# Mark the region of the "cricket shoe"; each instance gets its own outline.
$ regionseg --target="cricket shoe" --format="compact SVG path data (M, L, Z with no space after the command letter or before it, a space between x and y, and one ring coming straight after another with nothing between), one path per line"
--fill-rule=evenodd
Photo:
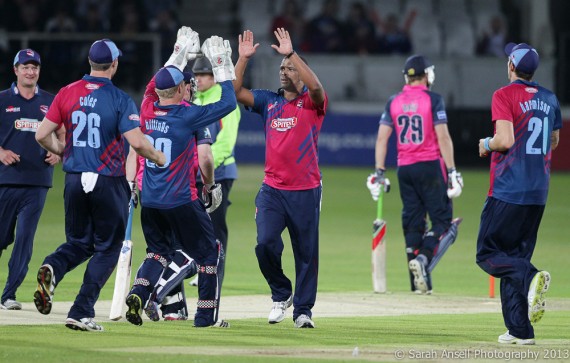
M7 300L3 302L0 306L1 309L6 310L21 310L22 308L22 304L19 302L13 299L7 299Z
M414 259L409 262L409 271L413 274L414 278L414 286L417 292L418 290L422 293L428 293L428 279L426 270L425 265L422 259L420 259L421 255Z
M188 318L187 316L180 313L166 313L168 314L164 314L164 320L167 321L172 321L187 320Z
M303 314L297 317L294 322L294 326L297 328L315 328L315 325L311 318L307 315Z
M529 339L521 339L510 335L509 331L506 332L506 333L499 336L498 339L498 343L505 344L509 344L528 345L535 345L535 340L531 338Z
M104 331L104 328L93 320L93 318L81 318L80 320L76 320L72 318L66 318L66 327L74 330L87 331L91 331L100 332Z
M530 285L527 297L528 303L528 316L531 323L535 323L539 322L542 318L545 312L545 295L549 288L551 278L549 273L546 271L540 271L535 274L532 280Z
M36 307L39 312L45 315L49 314L51 311L55 286L55 280L54 276L53 269L50 264L43 264L39 269L37 274L37 278L38 284L36 292L34 294L34 302Z
M141 313L142 315L142 300L138 295L134 294L130 294L126 299L126 303L128 307L126 314L126 319L131 323L135 325L142 325L143 323Z
M269 314L268 320L269 324L273 324L278 323L284 320L286 311L292 304L293 300L293 294L285 301L273 302L273 307Z
M144 309L144 311L148 318L153 321L160 321L160 317L158 305L155 301L151 300L149 300L146 305Z

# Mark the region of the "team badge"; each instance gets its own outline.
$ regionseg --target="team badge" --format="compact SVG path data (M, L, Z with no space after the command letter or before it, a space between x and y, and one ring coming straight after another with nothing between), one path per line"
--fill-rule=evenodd
M299 100L297 103L296 107L298 108L302 108L303 106L303 100Z
M44 115L47 114L49 106L45 105L40 105L40 110Z

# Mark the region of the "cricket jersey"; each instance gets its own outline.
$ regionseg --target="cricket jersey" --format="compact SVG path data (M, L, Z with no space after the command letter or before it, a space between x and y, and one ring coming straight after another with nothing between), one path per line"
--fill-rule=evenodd
M261 115L264 121L264 127L266 143L265 160L265 176L263 182L274 188L284 190L306 190L319 187L321 182L321 175L318 164L318 139L328 104L328 98L325 94L325 102L321 105L315 105L309 96L308 90L305 86L302 93L294 99L289 101L282 94L266 90L252 90L254 98L254 105L251 110Z
M40 146L35 139L35 133L53 101L53 95L40 89L36 86L34 96L28 100L21 96L15 82L9 89L0 92L0 147L12 151L20 156L20 162L7 166L0 162L0 185L28 185L48 187L52 187L53 167L45 162L47 151Z
M434 126L438 124L448 123L443 99L439 94L432 92L424 85L405 85L400 93L394 95L390 98L380 119L380 123L393 128L396 134L398 155L397 160L398 167L420 162L438 160L441 154Z
M220 82L222 89L222 96L220 101L204 106L193 105L189 107L183 104L169 105L164 106L159 104L157 95L155 91L155 83L154 78L147 85L141 108L141 129L151 143L158 150L162 151L166 157L166 164L161 167L147 159L144 169L141 204L146 207L162 209L169 209L188 203L198 197L195 188L197 161L195 132L220 119L235 109L236 105L236 100L231 81Z
M63 171L70 173L93 172L101 175L112 176L125 176L125 143L122 134L139 126L139 114L134 102L125 92L114 86L110 79L85 75L82 79L62 88L56 96L46 116L47 120L66 127L66 142L63 158Z
M518 80L496 91L493 96L492 103L492 121L505 120L513 123L515 141L512 147L504 152L492 152L490 171L490 187L488 195L508 203L524 205L545 205L549 186L551 159L551 134L562 127L562 122L560 106L556 96L550 91L534 82Z

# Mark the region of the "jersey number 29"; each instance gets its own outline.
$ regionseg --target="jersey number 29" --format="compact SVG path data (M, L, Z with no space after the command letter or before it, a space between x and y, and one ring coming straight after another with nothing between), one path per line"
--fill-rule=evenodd
M160 168L164 168L168 167L171 161L172 145L172 141L167 138L159 138L155 139L148 135L144 135L154 147L156 149L164 153L166 159L166 163ZM152 168L157 167L156 164L147 159L146 162L146 166Z

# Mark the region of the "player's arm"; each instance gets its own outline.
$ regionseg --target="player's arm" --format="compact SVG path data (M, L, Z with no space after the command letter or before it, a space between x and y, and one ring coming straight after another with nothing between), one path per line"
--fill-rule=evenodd
M249 60L255 53L259 43L254 44L254 40L253 33L249 30L247 30L238 36L238 45L239 43L238 51L239 57L235 67L236 78L233 82L233 85L237 100L239 102L246 106L250 107L254 107L254 98L252 93L250 90L243 87L243 81L246 67Z
M375 168L384 170L386 169L385 162L387 154L388 142L393 130L389 125L380 124L377 137L375 149Z
M36 140L43 148L52 153L60 156L64 154L65 143L59 140L56 134L59 124L53 122L46 118L44 118L37 130L35 136Z
M223 126L216 137L216 141L211 147L214 158L214 168L219 167L227 158L231 156L237 140L238 128L241 114L239 109L237 106L235 110L221 120Z
M494 136L479 140L479 153L481 157L488 156L489 152L494 151L503 152L509 150L513 146L515 141L513 123L507 120L495 120L495 132Z
M274 33L279 43L279 46L272 44L271 47L284 56L288 57L297 70L300 78L308 89L309 91L309 96L315 105L320 106L325 102L325 92L323 87L318 78L315 74L309 67L298 55L293 49L291 39L288 31L283 28L279 28L274 31Z
M48 151L44 160L47 164L52 165L52 166L60 162L61 162L62 158L59 155L49 152ZM61 127L57 128L55 132L57 138L59 142L63 143L65 146L65 132L66 134L65 128L62 124Z
M166 162L166 158L163 153L155 149L144 135L140 129L141 128L136 127L122 134L127 140L136 153L142 156L147 159L151 160L159 166L163 166ZM130 181L134 179L133 175L133 179L129 179Z
M20 161L20 155L19 155L15 153L11 150L0 147L0 162L5 165L9 165L14 164Z
M555 150L557 147L559 143L559 130L553 130L553 131L551 134L551 150Z
M211 186L215 183L214 174L214 159L211 145L207 143L199 144L197 148L198 150L198 158L199 166L202 178L202 184Z
M137 173L138 163L137 154L133 147L131 145L129 148L129 152L126 159L126 177L127 181L131 182L135 182L136 177Z
M441 154L444 160L446 166L448 170L454 168L455 168L454 155L454 149L452 140L446 123L441 123L434 126Z

